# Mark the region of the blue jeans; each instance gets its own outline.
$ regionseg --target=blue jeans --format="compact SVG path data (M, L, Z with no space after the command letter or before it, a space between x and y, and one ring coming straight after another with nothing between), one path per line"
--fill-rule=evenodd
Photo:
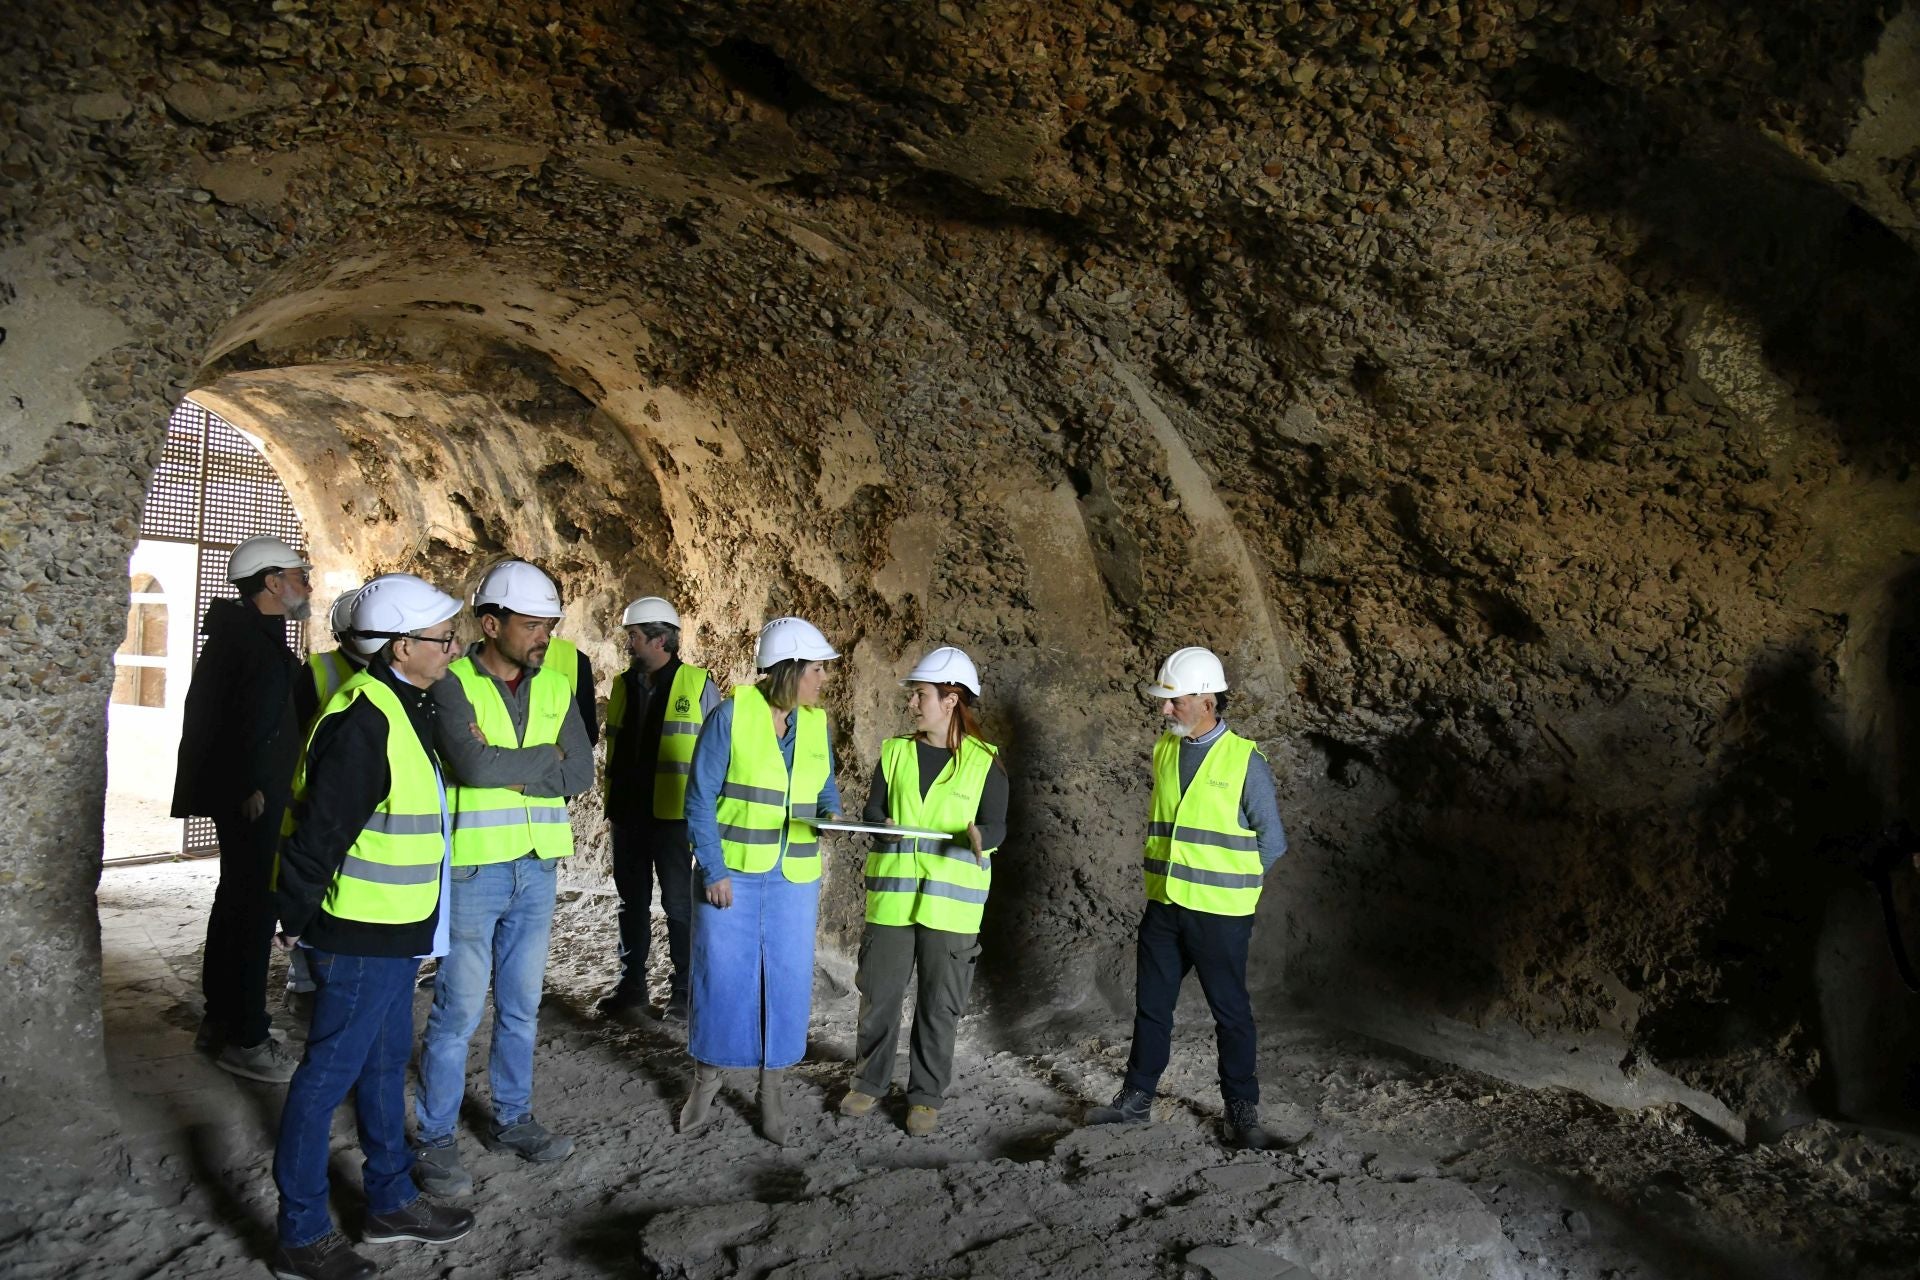
M1178 905L1149 901L1143 913L1137 939L1136 1015L1125 1085L1152 1095L1169 1062L1174 1012L1182 983L1189 970L1195 970L1216 1023L1219 1083L1224 1102L1259 1102L1256 1062L1257 1037L1246 979L1253 916L1226 916L1192 910Z
M697 1062L718 1067L787 1069L805 1055L813 983L815 934L820 883L791 883L777 865L765 873L732 872L733 906L723 909L706 902L704 877L695 869L688 1052Z
M495 1125L504 1128L530 1116L535 1032L556 898L557 860L527 855L513 861L451 868L450 952L440 963L421 1055L416 1117L420 1140L436 1144L452 1138L464 1092L469 1042L483 1015L490 979L495 1009L489 1066L490 1095Z
M328 1170L333 1112L353 1092L363 1161L363 1184L370 1214L388 1214L410 1205L419 1195L410 1176L413 1159L406 1143L404 1074L413 1046L412 998L419 961L413 958L366 957L311 950L308 957L317 988L306 1051L290 1083L282 1112L272 1171L280 1194L278 1237L289 1249L311 1244L331 1232Z

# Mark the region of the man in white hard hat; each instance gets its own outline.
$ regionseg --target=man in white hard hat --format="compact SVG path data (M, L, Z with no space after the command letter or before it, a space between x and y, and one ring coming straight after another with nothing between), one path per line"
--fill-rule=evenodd
M306 663L306 678L295 680L294 687L296 717L303 736L309 733L332 695L349 679L367 665L367 659L351 641L353 633L351 613L358 588L337 595L329 610L329 627L335 641L335 648L312 651ZM288 1004L304 1016L316 985L309 968L306 949L297 948L289 953L286 986Z
M483 1014L491 984L494 1012L489 1064L492 1122L482 1134L486 1144L536 1162L558 1161L572 1152L572 1139L550 1132L535 1119L532 1108L534 1044L556 894L557 863L574 851L566 800L593 784L592 749L568 680L542 663L561 609L557 588L545 573L524 561L508 561L490 568L472 598L482 637L433 688L439 749L452 780L452 946L437 969L434 997L420 1056L415 1177L425 1191L439 1195L464 1194L473 1184L460 1161L454 1133L464 1095L469 1042Z
M686 794L694 749L701 727L723 700L707 669L684 662L680 656L681 628L678 612L666 599L645 596L629 604L622 619L632 663L615 681L607 706L608 749L603 794L612 837L614 881L619 895L619 982L599 1004L602 1015L634 1024L647 1008L646 967L650 947L652 888L657 878L667 926L670 967L669 996L662 1016L684 1021L687 1011L692 858L686 821Z
M295 1058L272 1036L265 992L274 928L269 876L302 740L293 700L301 669L287 642L285 622L308 616L310 587L305 557L279 537L261 536L243 541L229 556L228 577L240 599L212 601L201 626L206 642L193 673L185 705L172 812L175 817L204 816L214 819L219 847L220 877L208 918L202 975L205 1015L195 1042L198 1049L217 1051L216 1064L235 1075L282 1084L293 1074Z
M1223 718L1229 689L1221 660L1207 648L1186 647L1171 654L1145 692L1159 701L1168 726L1153 753L1154 783L1143 867L1147 900L1136 944L1136 1017L1127 1073L1111 1105L1090 1109L1089 1123L1145 1123L1170 1052L1174 1013L1184 975L1194 969L1215 1018L1226 1137L1232 1145L1259 1150L1268 1142L1259 1120L1255 1028L1246 975L1253 918L1266 870L1287 850L1271 770L1254 742L1230 731Z
M353 1094L364 1159L365 1241L451 1242L471 1230L473 1214L427 1203L414 1184L406 1135L404 1078L413 1045L413 996L420 957L447 951L451 819L433 741L434 714L429 691L450 665L459 601L410 574L377 577L360 591L351 611L353 645L368 663L332 694L313 727L294 786L295 798L274 881L282 945L309 956L318 985L305 1056L293 1077L282 1112L273 1169L280 1196L274 1275L309 1280L358 1280L376 1271L335 1230L329 1208L329 1170L333 1113Z

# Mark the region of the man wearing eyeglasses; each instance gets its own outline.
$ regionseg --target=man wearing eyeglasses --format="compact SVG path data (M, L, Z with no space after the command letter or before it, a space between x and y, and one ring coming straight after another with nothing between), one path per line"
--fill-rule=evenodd
M228 577L240 598L212 601L201 624L206 643L195 667L185 705L172 812L175 817L204 816L214 819L219 849L219 880L208 918L201 979L206 1011L194 1044L203 1051L217 1052L216 1064L234 1075L280 1084L292 1077L296 1060L272 1034L265 992L275 921L269 875L301 745L301 729L295 714L294 687L302 669L287 644L285 621L305 619L309 610L308 563L283 539L263 535L242 542L230 555Z
M533 1051L556 893L558 862L574 850L565 799L585 791L594 779L592 750L570 682L544 662L562 610L557 589L544 572L523 561L508 561L490 568L473 598L482 638L434 687L436 738L450 775L453 824L450 896L451 946L436 973L434 999L421 1049L414 1175L422 1189L434 1195L464 1195L474 1183L460 1161L455 1131L464 1095L469 1042L484 1013L490 984L494 1013L488 1073L492 1121L482 1133L485 1144L542 1164L566 1158L573 1140L548 1130L533 1116Z

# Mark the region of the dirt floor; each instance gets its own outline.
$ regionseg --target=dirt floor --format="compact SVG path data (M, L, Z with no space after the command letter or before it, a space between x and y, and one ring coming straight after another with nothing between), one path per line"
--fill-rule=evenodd
M1268 1020L1262 1034L1265 1112L1284 1150L1233 1154L1218 1146L1210 1028L1192 991L1153 1126L1128 1130L1080 1129L1081 1108L1112 1093L1125 1059L1127 1027L1020 1053L982 1042L984 1020L970 1019L938 1136L908 1138L897 1093L876 1115L855 1122L829 1110L844 1085L855 997L825 973L818 984L811 1054L792 1079L797 1119L785 1150L752 1132L751 1081L737 1078L707 1132L684 1142L672 1130L686 1069L682 1028L664 1023L628 1030L593 1018L612 952L612 899L576 890L561 904L539 1048L536 1096L541 1121L578 1139L574 1157L541 1169L462 1141L477 1181L475 1233L442 1251L410 1244L368 1248L385 1273L403 1277L752 1276L785 1280L853 1276L1413 1278L1910 1277L1920 1273L1920 1142L1818 1122L1750 1150L1729 1145L1680 1111L1617 1112L1564 1092L1531 1092L1387 1050L1304 1020ZM280 1090L229 1078L193 1052L200 935L216 869L200 863L111 868L100 885L109 1050L130 1158L123 1179L75 1199L15 1195L0 1218L0 1275L55 1278L264 1275L275 1204L269 1168ZM336 1125L336 1208L350 1235L358 1225L358 1162L349 1111ZM484 1097L484 1029L473 1059L470 1100Z

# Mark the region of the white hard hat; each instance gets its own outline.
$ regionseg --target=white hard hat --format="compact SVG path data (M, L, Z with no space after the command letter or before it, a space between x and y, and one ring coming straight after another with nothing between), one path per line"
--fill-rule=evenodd
M677 628L681 626L680 617L672 605L663 598L651 596L637 599L628 605L623 615L622 626L630 626L649 623L672 625Z
M270 535L261 535L242 541L231 553L228 568L228 582L235 583L267 570L282 570L296 568L308 569L312 566L283 539Z
M756 651L756 668L766 670L780 662L793 659L805 661L830 660L840 656L815 626L797 617L783 617L767 623L761 630Z
M496 565L486 573L474 594L472 603L475 608L493 604L514 613L533 617L559 619L563 612L558 591L552 580L540 569L524 561L510 560Z
M1221 661L1214 653L1204 647L1190 646L1175 651L1162 664L1155 682L1144 686L1144 692L1153 698L1168 699L1182 695L1220 692L1229 688Z
M335 638L344 643L353 629L352 622L352 610L359 587L337 595L330 608L329 613L330 629Z
M456 616L461 608L458 600L414 575L408 574L387 574L375 578L355 592L350 621L354 634L351 644L363 654L373 655L391 640L412 634Z
M964 687L977 697L982 693L977 667L967 654L957 647L944 646L927 653L901 682L903 686L919 682L934 684L955 684Z

